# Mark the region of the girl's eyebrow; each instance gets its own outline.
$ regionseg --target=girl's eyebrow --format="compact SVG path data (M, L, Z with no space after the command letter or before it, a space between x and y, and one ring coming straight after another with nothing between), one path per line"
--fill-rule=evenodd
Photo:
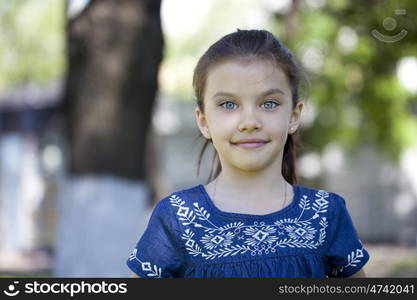
M213 97L213 98L222 97L231 97L236 96L232 93L224 92L219 91L221 92L217 92Z
M280 89L276 88L272 88L262 93L261 96L265 97L273 94L280 94L284 95L284 92ZM224 92L220 91L221 92L217 92L213 97L213 98L220 97L231 97L236 96L232 93L228 92Z
M277 88L273 88L271 89L270 89L266 91L263 94L262 92L262 96L266 96L274 94L280 94L284 95L284 93L281 89Z

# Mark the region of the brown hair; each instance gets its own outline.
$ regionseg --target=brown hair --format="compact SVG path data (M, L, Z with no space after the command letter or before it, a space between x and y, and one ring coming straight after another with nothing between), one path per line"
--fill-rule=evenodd
M288 79L291 86L293 109L299 101L299 89L300 81L304 78L300 68L289 50L271 33L265 30L237 30L237 31L226 35L209 47L207 51L200 58L194 70L193 83L197 104L202 113L204 113L204 100L203 98L207 76L210 68L227 60L247 58L269 59L275 62L278 66L282 68ZM282 170L282 175L289 183L293 184L297 183L296 169L295 164L296 152L298 145L298 134L294 133L288 136L284 148ZM217 152L215 150L208 182L216 178L221 171L221 167ZM199 173L202 157L211 141L206 139L199 156L197 175Z

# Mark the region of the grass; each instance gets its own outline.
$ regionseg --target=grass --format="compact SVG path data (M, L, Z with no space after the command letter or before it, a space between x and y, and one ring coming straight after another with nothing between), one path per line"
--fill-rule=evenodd
M388 277L417 277L417 255L416 257L407 259L402 261L394 266L388 273Z

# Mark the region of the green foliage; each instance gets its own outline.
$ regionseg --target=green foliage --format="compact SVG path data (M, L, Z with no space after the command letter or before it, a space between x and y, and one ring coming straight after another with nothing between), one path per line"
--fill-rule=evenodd
M62 75L65 68L64 37L64 23L65 19L64 8L64 0L16 0L12 1L6 0L0 0L0 90L11 88L28 82L37 83L45 83Z
M303 128L302 142L311 150L320 152L331 142L338 142L349 150L363 143L377 144L392 160L397 160L403 148L417 143L417 121L416 112L411 109L417 102L417 95L407 91L397 79L396 68L400 59L405 56L417 56L417 25L414 17L417 13L417 2L409 0L392 3L377 1L330 1L319 9L312 9L302 5L298 13L296 30L289 36L283 36L282 31L277 34L304 64L302 48L308 46L317 47L323 54L323 64L319 71L307 70L311 81L309 103L319 112L311 126ZM392 43L388 43L377 40L370 32L375 29L386 35L394 35L403 29L407 29L407 34L402 40ZM340 33L342 28L353 31L357 41L353 49L347 49L340 40ZM394 18L397 26L392 32L385 30L382 23L386 17ZM271 27L285 26L284 16L278 14ZM397 9L405 9L407 15L397 15L393 12Z

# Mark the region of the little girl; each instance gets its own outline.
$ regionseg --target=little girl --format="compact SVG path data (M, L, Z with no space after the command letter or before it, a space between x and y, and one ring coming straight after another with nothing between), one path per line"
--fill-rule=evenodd
M228 277L365 277L363 267L370 257L359 238L342 197L332 192L304 187L296 184L294 136L299 126L303 102L299 100L298 91L301 73L291 53L270 32L263 30L239 30L225 36L211 46L199 60L194 72L193 83L197 99L196 118L198 126L207 143L212 143L217 155L217 165L207 185L200 185L176 192L158 202L151 216L146 230L127 260L128 267L134 272L134 276L149 277L223 278Z

